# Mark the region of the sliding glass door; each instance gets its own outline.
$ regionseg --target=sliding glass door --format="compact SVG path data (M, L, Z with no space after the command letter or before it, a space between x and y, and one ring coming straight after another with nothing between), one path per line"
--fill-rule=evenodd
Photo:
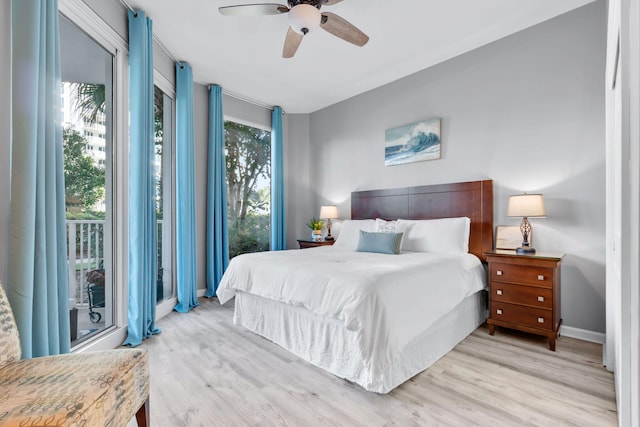
M174 296L173 275L173 243L174 239L173 230L173 179L174 127L173 118L174 104L173 99L155 85L154 92L154 108L155 168L157 229L157 241L158 245L157 258L157 268L158 272L157 285L157 303L162 302Z
M112 201L113 151L113 122L114 55L103 47L62 14L60 20L60 35L62 94L62 112L66 212L72 347L114 324L114 297L112 266L112 229L113 205Z

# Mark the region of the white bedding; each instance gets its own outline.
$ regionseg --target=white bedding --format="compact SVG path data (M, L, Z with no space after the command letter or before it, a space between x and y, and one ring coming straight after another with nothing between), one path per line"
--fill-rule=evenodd
M442 254L409 252L393 255L355 252L351 249L338 247L319 247L311 249L268 252L241 255L233 259L224 275L217 292L220 301L223 305L239 291L286 304L301 306L318 315L337 320L348 330L356 334L359 353L366 377L372 382L377 381L387 367L402 355L402 349L467 297L485 288L485 274L480 261L471 254Z

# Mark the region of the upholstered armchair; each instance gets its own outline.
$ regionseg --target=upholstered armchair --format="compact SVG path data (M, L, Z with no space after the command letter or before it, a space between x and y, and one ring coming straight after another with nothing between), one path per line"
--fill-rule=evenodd
M126 426L135 413L138 425L147 427L149 420L149 369L147 351L139 349L122 349L43 357L22 360L18 330L2 284L0 282L0 426Z

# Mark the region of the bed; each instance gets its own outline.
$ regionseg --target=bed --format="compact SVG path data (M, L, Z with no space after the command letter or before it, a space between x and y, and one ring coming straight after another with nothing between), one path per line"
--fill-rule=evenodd
M386 393L430 366L486 320L484 257L482 253L493 248L493 211L492 180L357 192L352 193L352 219L348 226L363 229L383 220L419 224L432 226L444 217L447 224L467 220L464 251L427 252L417 251L405 240L403 245L410 249L395 255L354 251L345 229L334 246L243 255L233 259L224 275L217 293L221 304L235 297L234 322L274 342L312 364L376 393ZM406 231L403 240L413 235Z

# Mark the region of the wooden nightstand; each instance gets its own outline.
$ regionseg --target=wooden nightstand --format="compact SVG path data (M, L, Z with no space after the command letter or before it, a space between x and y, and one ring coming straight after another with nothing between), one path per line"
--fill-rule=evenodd
M297 241L299 245L299 249L303 249L316 247L321 246L330 246L334 244L336 240L328 241L323 240L321 241L315 241L302 239L298 239Z
M550 350L555 351L555 343L561 322L560 279L560 270L563 254L538 252L534 255L519 255L512 251L496 251L485 253L489 266L489 317L487 321L489 325L489 334L494 335L495 326L511 328L548 337Z

